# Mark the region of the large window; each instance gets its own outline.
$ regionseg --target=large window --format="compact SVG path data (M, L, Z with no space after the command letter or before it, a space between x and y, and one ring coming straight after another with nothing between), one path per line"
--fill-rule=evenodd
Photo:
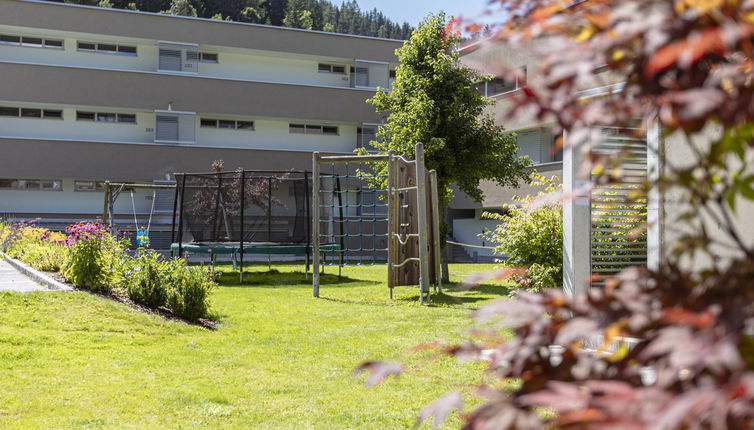
M200 126L203 128L213 128L228 129L245 130L254 131L254 121L230 120L222 119L200 118Z
M0 181L0 189L43 191L63 191L62 180L56 179L16 179L2 178Z
M562 148L556 147L556 136L552 134L550 130L545 128L537 128L528 130L516 132L516 137L519 155L525 155L529 157L534 164L538 164L562 161Z
M518 75L513 79L505 79L501 77L495 77L488 81L477 83L475 86L478 92L482 95L489 97L495 97L515 91L525 86L526 78L526 68L522 67Z
M83 111L77 111L77 121L88 121L110 123L117 123L136 124L136 115L131 113L127 114L123 113L101 112Z
M60 39L52 39L37 37L0 34L0 44L5 45L46 48L59 49L63 49L65 43Z
M137 47L129 45L121 45L110 43L78 41L77 44L77 48L79 51L121 55L132 56L137 56Z
M337 135L339 134L337 126L318 125L304 124L289 124L289 133L298 134L326 135Z
M58 109L25 108L2 106L0 106L0 117L17 117L26 118L49 119L63 120L63 111Z

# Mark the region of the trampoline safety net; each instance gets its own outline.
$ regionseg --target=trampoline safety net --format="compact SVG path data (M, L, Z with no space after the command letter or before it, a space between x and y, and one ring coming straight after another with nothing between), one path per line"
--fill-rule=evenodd
M237 171L230 172L187 174L177 175L177 188L176 207L178 228L173 241L200 243L263 243L271 245L310 244L310 217L309 210L310 174L304 171Z

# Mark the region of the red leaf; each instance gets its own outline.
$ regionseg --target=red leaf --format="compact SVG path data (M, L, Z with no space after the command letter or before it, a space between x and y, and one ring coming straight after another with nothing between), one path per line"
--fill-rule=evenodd
M388 376L392 375L399 376L402 372L403 369L401 363L374 361L367 361L358 366L353 373L355 374L359 374L366 371L370 374L366 382L366 386L369 387L379 384L385 380Z

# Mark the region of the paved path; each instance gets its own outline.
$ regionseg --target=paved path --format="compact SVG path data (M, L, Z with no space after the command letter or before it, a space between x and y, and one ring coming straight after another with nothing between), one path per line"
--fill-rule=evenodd
M40 290L48 290L14 268L4 260L0 259L0 291L11 291L24 292Z

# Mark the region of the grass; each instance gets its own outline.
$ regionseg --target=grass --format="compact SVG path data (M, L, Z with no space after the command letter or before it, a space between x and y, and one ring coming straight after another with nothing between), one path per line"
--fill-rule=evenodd
M312 299L310 281L306 280L299 265L280 265L268 274L266 265L253 267L239 286L237 273L221 266L221 287L212 292L213 311L221 325L214 331L140 312L102 297L82 292L0 293L0 428L263 428L267 429L350 428L369 429L406 428L413 425L419 409L447 391L463 387L467 396L481 377L481 363L460 364L446 357L436 359L411 350L412 346L437 339L460 340L469 324L468 309L506 293L503 284L484 285L479 291L460 292L451 287L430 306L419 307L416 288L398 287L393 301L384 285L385 267L346 268L341 279L330 272L322 278L321 299ZM368 359L397 360L407 364L404 375L369 390L363 386L365 376L353 377L350 372L361 362ZM491 265L451 265L451 273L460 274L488 270ZM457 416L447 425L458 427Z

